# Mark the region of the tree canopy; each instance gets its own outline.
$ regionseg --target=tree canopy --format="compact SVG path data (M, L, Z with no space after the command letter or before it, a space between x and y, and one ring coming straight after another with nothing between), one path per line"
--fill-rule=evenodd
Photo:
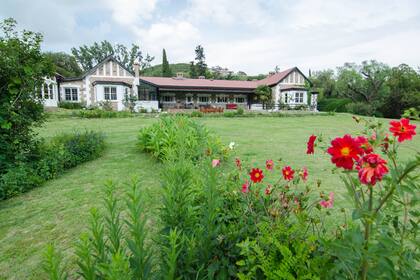
M99 43L95 42L94 44L90 46L84 45L77 48L72 48L71 51L77 61L81 66L84 71L90 70L97 64L103 60L108 56L113 55L117 61L124 65L128 69L134 70L133 65L136 60L140 63L141 70L147 67L150 67L150 63L155 58L147 54L144 57L143 54L140 50L140 46L133 44L130 47L120 44L113 45L105 40Z
M255 93L257 98L262 102L263 106L263 107L272 100L272 92L271 88L267 85L260 85L256 88Z
M206 76L207 69L207 65L205 61L205 59L204 48L200 45L198 45L195 50L195 64L196 72L197 76Z
M74 56L68 54L63 52L48 52L44 55L53 63L55 72L65 77L76 77L81 75L83 71L82 70L78 64Z
M162 76L165 77L170 77L172 76L172 72L170 68L169 62L168 62L166 53L165 49L163 49L162 54Z

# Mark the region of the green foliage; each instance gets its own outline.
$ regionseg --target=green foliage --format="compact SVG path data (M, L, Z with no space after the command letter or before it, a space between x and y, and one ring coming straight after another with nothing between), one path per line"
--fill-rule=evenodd
M193 111L190 116L193 117L203 117L204 115L202 112L198 111Z
M244 113L244 109L242 108L238 108L236 113L238 114L236 115L243 115Z
M320 111L333 112L346 112L346 105L352 102L351 101L350 99L331 98L327 98L329 99L324 98L318 102L318 108Z
M133 71L133 65L136 60L140 63L141 70L150 66L150 62L155 58L147 54L145 58L141 52L139 45L133 44L130 47L120 44L113 45L105 40L99 43L95 42L92 46L83 45L78 48L72 48L71 51L73 55L77 61L82 67L85 72L91 69L97 64L104 60L107 57L111 55L120 63L126 68Z
M61 101L58 103L58 107L60 108L69 109L81 109L85 108L85 104L81 102L73 102L65 101Z
M92 110L81 110L73 112L72 111L72 116L83 118L116 118L133 117L134 115L133 113L126 111L111 111L99 109L94 109Z
M105 147L104 134L91 131L87 131L83 133L65 134L54 137L50 142L41 142L34 152L36 154L30 163L21 163L7 170L0 178L0 199L6 199L19 194L30 190L41 185L46 180L55 178L67 170L79 164L99 157L102 153Z
M205 77L207 73L207 65L205 61L205 59L204 48L200 45L198 45L195 49L195 67L196 75L199 76L203 76Z
M58 73L64 77L77 77L81 75L82 75L82 70L79 66L74 56L68 54L63 52L49 52L45 53L46 58L47 58L51 60L54 66L54 72Z
M162 60L162 77L172 77L172 72L169 65L167 58L165 49L163 49Z
M49 279L54 280L63 280L68 279L68 276L62 264L62 254L56 250L54 246L50 244L51 245L48 245L46 250L44 254L43 267L43 269L47 272L48 276Z
M336 96L336 83L334 75L334 71L330 69L326 70L314 72L310 79L313 84L313 88L317 89L320 93L319 97L320 99L325 98L330 98L334 96Z
M218 155L221 151L221 147L220 140L209 132L205 127L197 123L191 119L183 116L163 117L155 124L140 131L138 138L138 147L143 151L150 153L155 157L161 160L166 159L170 157L179 155L179 147L185 147L186 151L183 156L193 159L197 159L208 153Z
M189 65L189 74L190 78L196 78L198 77L195 63L194 61L191 61Z
M177 63L173 64L169 64L169 68L171 69L172 73L176 73L175 74L180 72L184 74L184 77L193 77L189 75L190 66L188 63ZM158 64L150 67L145 68L142 72L142 75L147 76L161 77L163 70L162 68L163 68L162 64Z
M88 232L82 235L76 248L77 264L79 268L79 274L84 279L151 279L153 270L152 261L152 252L150 248L146 243L147 235L145 229L146 219L144 215L143 198L137 181L133 180L130 184L130 191L126 193L124 200L126 204L127 210L122 212L119 200L115 193L116 186L111 182L107 182L104 199L104 214L95 208L91 210L90 228ZM53 265L46 266L46 270L50 276L55 274L57 265L55 260ZM52 258L47 256L47 261Z
M44 118L42 101L37 98L36 89L40 89L44 82L44 78L53 74L52 65L41 52L40 45L42 41L42 34L24 30L20 32L16 31L16 23L13 19L9 18L0 23L0 140L0 176L6 172L8 168L12 168L16 164L27 161L29 156L36 145L34 127L42 122Z
M272 91L270 87L266 85L259 85L255 90L256 98L263 104L263 108L265 106L272 101Z
M130 92L129 94L125 94L123 101L123 105L127 108L130 113L134 113L135 112L136 102L138 100L137 96L133 93Z
M359 115L370 115L372 112L373 111L372 106L367 103L361 102L353 103L353 102L345 105L346 112Z
M403 115L402 117L414 120L420 120L420 111L415 108L410 108L405 110Z

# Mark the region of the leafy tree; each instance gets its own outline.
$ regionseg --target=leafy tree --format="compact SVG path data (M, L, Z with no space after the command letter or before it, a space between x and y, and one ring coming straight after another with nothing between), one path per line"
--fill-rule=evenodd
M206 76L207 70L207 64L205 63L205 59L204 48L200 45L198 45L195 50L195 55L196 55L195 59L196 63L195 62L196 71L198 76Z
M328 98L332 97L336 95L336 82L334 76L334 71L330 69L326 69L328 70L324 70L313 73L310 79L311 79L313 86L313 88L319 90L321 99L323 97Z
M71 50L77 61L80 64L84 71L91 69L97 64L107 57L113 55L116 59L119 62L123 65L128 69L134 70L133 65L136 60L140 63L140 68L143 69L150 66L150 62L155 58L148 54L144 57L138 45L132 44L131 48L125 47L127 46L120 44L113 45L109 42L105 40L99 43L96 42L91 46L84 45L78 48L72 48Z
M81 75L82 74L82 70L78 64L74 56L67 54L63 52L48 52L44 54L47 58L51 60L54 66L54 71L61 75L65 77L76 77Z
M260 85L256 88L255 93L257 98L262 102L263 106L264 109L266 107L264 106L272 100L272 91L270 87L266 85Z
M163 49L162 60L162 76L165 77L170 77L172 76L172 72L169 65L167 58L165 49Z
M385 97L384 103L381 110L384 116L392 118L397 118L401 116L405 109L412 108L416 108L420 109L420 77L419 73L407 65L402 64L397 67L392 68L388 79L387 84L390 90L389 94Z
M353 103L362 102L366 102L371 106L369 112L371 116L380 106L384 97L388 94L388 88L386 84L386 81L389 75L389 68L386 64L380 63L374 60L370 61L365 61L360 65L347 63L338 69L337 90L340 95L352 99Z
M33 128L35 124L39 124L43 119L43 109L42 100L37 99L36 89L40 89L45 77L53 75L53 66L45 57L41 52L40 45L42 41L42 35L40 34L25 30L21 32L16 31L17 22L11 18L7 18L0 25L1 30L0 37L0 174L4 173L11 166L25 160L31 153L35 144Z
M193 60L192 62L191 60L190 64L189 75L192 78L197 78L197 75L196 66Z

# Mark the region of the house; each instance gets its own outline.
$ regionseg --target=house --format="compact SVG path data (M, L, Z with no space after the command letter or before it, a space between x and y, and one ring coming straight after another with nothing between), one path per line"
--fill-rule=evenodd
M262 107L255 99L255 90L260 85L268 85L272 91L273 102L276 109L281 108L281 105L293 108L300 106L307 106L316 111L316 103L317 97L316 93L312 93L311 100L308 105L308 91L304 83L312 84L303 73L296 67L280 72L270 74L266 79L251 81L225 80L216 80L200 78L196 79L185 78L180 75L171 78L165 77L139 77L139 96L146 99L158 100L160 108L198 108L203 106L226 107L227 104L234 104L238 107L253 109L261 109Z
M202 77L198 79L188 79L179 74L175 77L145 77L139 75L139 64L134 65L134 73L127 69L111 55L81 76L74 78L66 78L59 76L53 79L45 79L45 85L41 92L46 107L57 107L59 101L83 103L87 106L96 106L106 101L110 103L114 110L120 111L125 109L124 102L125 97L132 94L137 97L136 106L137 110L141 108L152 110L175 108L195 108L213 106L211 107L235 108L239 107L251 109L259 109L262 107L255 98L255 89L260 85L268 85L272 90L273 101L278 110L280 104L288 106L292 108L308 104L308 91L305 87L305 82L311 83L302 72L296 67L270 75L266 79L252 81L220 80L206 79ZM310 107L316 110L316 94L312 94Z

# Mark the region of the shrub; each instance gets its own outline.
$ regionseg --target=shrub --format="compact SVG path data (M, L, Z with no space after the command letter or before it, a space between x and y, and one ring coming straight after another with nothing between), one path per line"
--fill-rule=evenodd
M300 105L298 105L293 108L295 110L307 110L308 108L308 106L304 104Z
M404 109L404 113L402 117L414 120L420 120L420 111L419 111L415 108L410 108L405 110Z
M149 127L141 129L138 138L138 147L143 151L150 153L155 157L161 160L166 159L170 157L179 155L181 151L181 147L186 150L184 156L196 160L206 154L220 154L222 149L221 147L220 140L211 133L202 125L197 123L190 118L183 116L166 116L168 117L163 117L156 123Z
M81 102L73 102L65 101L61 101L58 103L58 107L60 108L69 109L81 109L85 108L85 104Z
M360 115L364 115L366 116L371 114L372 110L372 106L366 103L360 102L356 103L349 103L345 105L346 111L350 113Z
M2 175L0 179L0 200L6 199L24 192L26 192L42 184L43 181L41 177L37 175L34 169L28 164L21 163L13 167L8 169L7 172Z
M228 112L224 112L223 115L225 117L231 118L236 116L236 113L234 112L226 111Z
M204 115L202 112L198 111L193 111L190 116L193 117L203 117Z
M244 109L240 107L241 108L238 108L236 113L238 114L236 115L243 115L244 113Z
M346 112L346 108L345 106L350 103L351 103L351 99L333 98L324 98L318 102L318 110L323 111L325 111L330 112L328 111L337 112Z
M114 109L112 105L111 101L107 100L99 102L99 106L102 110L107 111L109 112L114 110Z
M135 115L128 111L108 111L100 109L94 109L92 110L82 110L75 112L73 112L73 116L77 117L86 118L114 118L121 117L121 118L134 116Z

